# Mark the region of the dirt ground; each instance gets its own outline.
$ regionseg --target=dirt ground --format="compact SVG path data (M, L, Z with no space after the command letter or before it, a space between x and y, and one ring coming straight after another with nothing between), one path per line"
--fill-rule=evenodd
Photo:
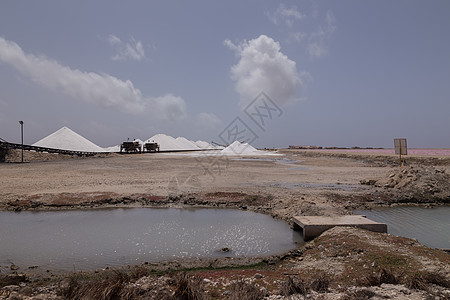
M236 157L213 155L164 154L108 155L100 157L80 158L57 157L49 158L27 153L24 164L11 162L17 160L18 154L12 152L7 163L0 164L0 210L87 209L98 207L154 206L181 207L186 206L233 207L263 212L290 222L293 215L335 215L350 214L353 209L399 204L446 205L450 204L450 159L446 157L408 156L404 167L399 167L397 156L362 153L318 153L313 151L291 150L279 150L276 155L260 157ZM448 253L427 248L408 239L390 240L382 234L374 234L354 229L348 229L347 235L354 237L340 242L322 237L310 243L296 253L269 259L265 258L255 262L264 264L251 268L251 272L241 270L223 271L218 275L211 275L215 266L209 265L208 274L193 271L192 276L202 276L216 299L229 298L230 292L225 286L223 290L218 289L219 281L242 273L242 278L255 279L266 292L265 297L271 299L283 299L283 283L292 273L296 276L308 269L313 273L326 272L336 282L329 287L333 292L325 293L312 289L308 295L325 299L377 299L375 295L383 296L382 284L393 284L385 287L392 299L404 299L391 296L396 293L407 299L415 298L414 286L405 281L383 282L365 292L360 292L355 280L359 275L349 272L350 268L361 271L382 272L385 268L406 278L406 271L420 263L406 259L420 255L428 264L417 269L440 274L448 283L450 271L448 267L450 261ZM417 300L430 294L445 299L449 287L442 283L433 289L419 289ZM22 283L12 291L5 291L4 295L40 299L36 291L27 296L15 289L22 291L24 286L30 288L30 284ZM402 255L406 257L395 261L392 267L383 256L393 257L387 250L396 251L403 248ZM47 294L58 298L63 280L50 287ZM350 298L363 293L375 294L368 298ZM261 283L261 278L271 278L271 274L278 274L274 280ZM423 248L440 254L423 256ZM151 280L161 280L161 276L148 275ZM4 285L0 285L0 300L5 290ZM345 242L356 244L348 249L344 246ZM344 278L345 272L352 274L352 278ZM340 228L334 234L342 234ZM226 262L219 267L227 268ZM396 270L399 260L402 265ZM365 249L373 249L373 253Z
M5 163L0 165L0 209L80 208L97 206L162 205L172 206L183 205L245 206L251 209L262 210L288 221L295 215L329 215L350 213L351 209L383 204L428 202L433 203L448 203L450 198L450 162L446 158L412 157L406 167L399 167L395 156L335 153L326 154L295 150L280 150L277 156L251 157L235 157L215 155L193 157L187 154L168 154L112 155L108 157L98 157L43 161L35 161L28 163Z

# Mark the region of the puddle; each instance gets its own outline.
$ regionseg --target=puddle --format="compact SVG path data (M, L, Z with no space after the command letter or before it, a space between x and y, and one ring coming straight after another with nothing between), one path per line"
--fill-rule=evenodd
M354 214L362 214L375 221L386 223L388 226L388 233L398 236L402 236L416 239L421 243L429 247L450 249L450 206L443 206L441 207L428 208L416 207L404 207L382 208L374 209L369 211L363 210L354 211Z
M291 230L287 223L263 214L233 209L189 209L136 208L132 209L117 209L82 211L10 212L0 212L0 268L5 269L14 263L24 269L34 265L45 270L65 271L90 270L106 267L189 258L254 257L280 254L295 248L297 243L303 242L299 233ZM225 247L232 250L226 253L217 251Z
M231 160L240 161L258 161L273 162L277 164L285 165L291 167L288 169L293 170L309 170L309 168L304 166L298 165L299 161L289 159L285 158L284 159L266 158L236 158Z

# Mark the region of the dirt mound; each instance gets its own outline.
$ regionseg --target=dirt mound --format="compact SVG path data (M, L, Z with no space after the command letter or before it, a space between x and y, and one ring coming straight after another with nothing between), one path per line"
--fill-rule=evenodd
M450 175L446 173L444 169L440 169L430 166L408 166L408 167L392 171L388 174L386 179L375 183L376 185L395 192L401 192L406 198L425 199L423 200L432 199L440 199L447 203L450 199Z

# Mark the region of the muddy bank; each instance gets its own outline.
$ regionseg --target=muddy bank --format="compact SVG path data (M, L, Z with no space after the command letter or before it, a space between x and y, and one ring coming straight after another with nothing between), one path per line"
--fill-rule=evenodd
M283 150L282 157L260 159L256 157L243 160L231 160L226 157L215 158L215 166L221 163L225 166L218 174L212 167L207 174L198 164L204 161L192 157L155 154L129 155L71 160L36 162L28 164L0 164L1 183L0 209L9 210L86 209L114 207L224 207L244 209L265 213L289 222L293 215L336 215L349 214L353 210L389 205L406 204L440 205L450 203L450 165L436 166L411 165L404 167L379 166L374 164L379 158L373 155L324 153L304 151Z

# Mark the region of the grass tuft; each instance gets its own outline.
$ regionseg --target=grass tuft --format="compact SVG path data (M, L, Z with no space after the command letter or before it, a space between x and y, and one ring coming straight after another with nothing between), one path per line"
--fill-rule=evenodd
M203 280L201 277L191 276L185 273L186 272L181 272L176 275L174 279L175 283L175 290L174 299L187 300L200 300L207 299L203 292Z
M374 273L365 276L362 282L359 282L360 285L369 286L378 286L384 283L389 284L399 284L400 282L399 277L402 277L396 275L390 270L384 269L383 267L378 274Z
M309 285L302 279L296 278L298 277L289 276L282 284L280 288L281 295L287 297L296 294L300 294L304 296L308 295L309 289Z
M265 292L261 290L253 284L248 283L242 280L238 280L231 285L231 300L258 300L262 299L266 296Z
M28 281L28 279L26 275L18 274L13 274L9 275L0 275L0 288L3 288L4 286L13 285L19 285L19 283Z
M66 281L64 285L60 287L59 295L67 299L72 299L76 300L80 299L93 299L104 300L125 299L123 300L133 299L137 296L138 290L128 286L128 284L132 278L124 271L119 271L115 270L103 279L91 280L84 280L75 274L69 277Z
M331 282L331 278L325 273L318 273L312 279L310 286L314 291L322 293L328 291L329 286Z
M408 288L421 290L428 291L428 284L432 284L446 288L450 288L450 280L448 280L446 276L440 273L424 272L416 272L406 278L405 284Z

